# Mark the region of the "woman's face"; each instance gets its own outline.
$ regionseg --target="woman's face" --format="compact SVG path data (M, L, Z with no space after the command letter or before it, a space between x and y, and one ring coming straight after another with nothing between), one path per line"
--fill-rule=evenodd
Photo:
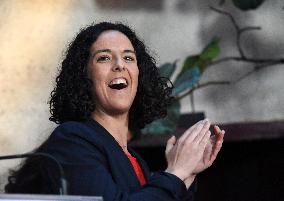
M123 114L128 112L133 102L137 91L139 70L138 69L136 55L133 47L129 39L122 32L109 30L102 33L92 45L90 50L91 56L88 65L88 76L93 82L94 99L96 106L95 112L101 112L111 114Z

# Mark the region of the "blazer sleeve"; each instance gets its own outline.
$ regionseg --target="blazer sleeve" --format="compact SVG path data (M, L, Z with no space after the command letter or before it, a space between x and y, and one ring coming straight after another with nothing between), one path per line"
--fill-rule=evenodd
M104 201L175 201L182 200L186 196L187 192L184 182L174 175L162 171L153 173L145 185L139 189L133 192L130 192L115 183L113 179L103 150L98 145L97 147L73 133L69 130L56 129L50 139L42 151L51 154L59 160L63 167L68 181L68 190L69 194L76 195L103 196ZM56 169L50 163L46 163L45 167L49 175Z

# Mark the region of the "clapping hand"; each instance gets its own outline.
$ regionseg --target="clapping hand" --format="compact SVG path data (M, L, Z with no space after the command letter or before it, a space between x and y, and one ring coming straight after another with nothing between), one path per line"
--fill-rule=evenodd
M203 156L193 171L193 174L197 174L210 167L216 158L222 146L225 131L220 129L219 127L215 125L214 128L214 135L211 136L206 146L204 151Z
M177 140L174 136L168 140L166 150L166 156L168 164L167 172L174 174L184 181L187 187L189 187L193 181L196 175L212 165L218 154L222 146L223 139L225 132L224 130L220 130L219 126L214 126L214 135L210 136L212 134L209 130L210 126L210 122L206 119L195 124L191 127Z

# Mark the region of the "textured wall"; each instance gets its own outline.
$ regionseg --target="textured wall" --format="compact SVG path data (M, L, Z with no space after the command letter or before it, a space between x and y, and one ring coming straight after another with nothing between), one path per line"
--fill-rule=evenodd
M38 145L51 131L54 126L48 120L49 115L47 104L56 73L57 68L68 40L71 40L74 35L82 25L81 21L85 23L89 19L84 18L85 14L80 12L85 12L84 6L90 8L83 3L78 5L76 1L50 1L52 0L16 1L9 0L0 2L0 73L0 154L10 154L21 153L29 151ZM7 172L7 168L12 166L19 161L6 161L0 163L0 174ZM77 9L79 12L72 12ZM81 10L80 6L84 7Z
M38 145L51 131L55 125L48 121L48 107L47 103L57 69L62 57L63 52L67 44L81 27L94 21L123 21L133 27L150 48L159 63L171 62L178 58L181 64L186 55L198 53L214 34L222 37L222 55L236 55L235 47L232 41L235 35L232 26L226 18L208 9L208 5L217 4L206 0L194 1L181 0L177 1L166 0L148 1L139 1L134 4L127 0L92 0L72 1L62 0L58 1L46 0L1 0L0 5L0 128L0 154L9 154L29 151ZM283 120L284 116L284 93L283 80L284 70L283 66L275 66L253 75L234 86L210 87L197 91L195 97L197 110L203 110L209 118L216 122L256 121ZM245 13L237 10L228 3L226 9L234 14L241 25L261 25L263 30L247 35L244 39L244 44L249 55L257 57L283 57L284 14L281 0L268 0L256 11ZM234 79L248 71L251 67L233 63L228 63L212 67L204 74L202 81L226 79ZM0 162L0 174L3 178L0 182L4 183L8 167L13 167L17 162ZM187 97L183 102L183 112L192 110Z

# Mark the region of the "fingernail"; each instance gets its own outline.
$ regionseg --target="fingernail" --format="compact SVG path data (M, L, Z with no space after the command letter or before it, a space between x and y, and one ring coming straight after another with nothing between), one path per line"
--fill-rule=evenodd
M202 123L205 123L209 121L207 118L203 120Z

